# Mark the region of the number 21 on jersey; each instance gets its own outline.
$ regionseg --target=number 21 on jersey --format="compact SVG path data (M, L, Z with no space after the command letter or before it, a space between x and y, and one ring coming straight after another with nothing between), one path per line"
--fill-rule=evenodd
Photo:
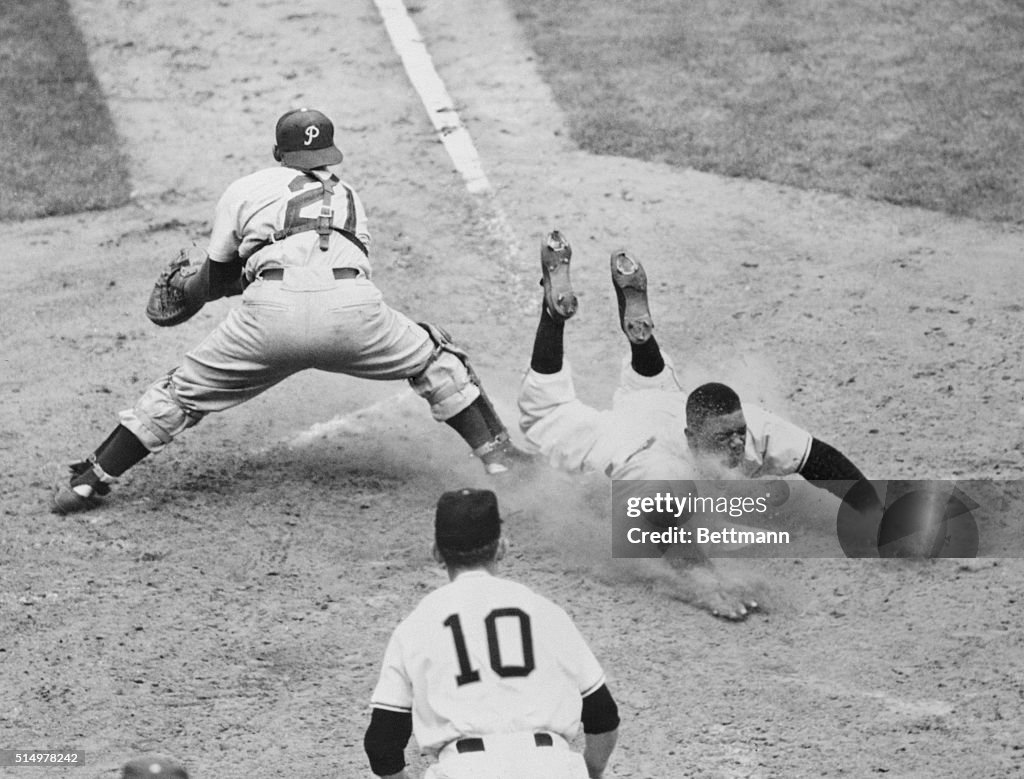
M521 609L513 607L493 609L484 619L490 668L501 677L521 677L529 675L535 668L533 645L529 615ZM452 614L444 620L443 624L451 630L460 672L455 678L458 686L480 681L480 672L472 667L459 614ZM498 624L501 619L518 621L522 666L504 663L499 638Z

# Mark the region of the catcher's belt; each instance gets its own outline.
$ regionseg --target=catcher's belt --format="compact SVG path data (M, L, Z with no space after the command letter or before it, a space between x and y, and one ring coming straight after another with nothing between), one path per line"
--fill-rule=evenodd
M360 273L357 269L349 267L331 269L335 280L353 279L358 277ZM279 281L283 280L285 268L269 268L259 272L258 278L265 280Z

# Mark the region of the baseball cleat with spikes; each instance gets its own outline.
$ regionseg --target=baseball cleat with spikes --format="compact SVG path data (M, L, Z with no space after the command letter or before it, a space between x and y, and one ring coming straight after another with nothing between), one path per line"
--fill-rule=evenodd
M100 506L101 502L96 495L83 495L66 485L61 485L51 500L50 508L52 513L62 515L85 512Z
M109 477L101 476L94 461L88 459L69 465L70 477L68 484L60 485L49 503L52 513L63 515L88 511L98 507L102 502L99 498L110 493ZM102 478L107 478L106 483Z
M647 279L645 271L641 263L633 258L623 249L612 253L610 260L611 275L619 310L620 326L630 342L636 344L641 344L647 341L651 336L654 326L647 299Z
M542 285L544 289L545 305L550 316L555 319L563 321L573 317L578 307L578 300L572 288L570 278L570 264L572 249L567 239L559 231L555 230L549 233L542 242L541 247Z

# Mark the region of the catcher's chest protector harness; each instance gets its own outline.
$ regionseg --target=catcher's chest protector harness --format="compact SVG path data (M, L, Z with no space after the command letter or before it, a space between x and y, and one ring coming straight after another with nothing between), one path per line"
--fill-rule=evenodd
M262 169L229 185L217 206L208 251L214 261L230 261L236 254L247 261L246 277L254 278L262 267L316 266L321 267L357 267L368 279L372 272L367 258L370 238L364 206L352 187L324 171L309 173L285 167Z
M320 182L322 189L320 213L315 220L302 217L294 220L292 224L274 232L264 245L281 241L295 234L311 230L318 234L320 252L328 251L331 234L336 233L356 245L368 257L368 250L363 241L348 228L334 226L334 211L332 204L335 188L339 180L332 175L317 175L311 172L309 175ZM350 218L353 211L353 191L348 187L348 214ZM355 219L347 218L345 224L350 224ZM259 251L260 246L252 251Z

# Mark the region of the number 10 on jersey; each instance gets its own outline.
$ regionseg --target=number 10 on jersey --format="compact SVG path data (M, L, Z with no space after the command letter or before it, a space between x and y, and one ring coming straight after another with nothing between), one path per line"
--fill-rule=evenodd
M512 607L491 610L484 620L490 668L501 677L520 677L529 675L535 668L533 645L529 615L521 609ZM452 614L444 620L443 624L451 630L460 672L455 678L458 686L480 681L480 673L472 667L459 614ZM521 646L522 665L507 664L503 661L498 632L498 623L499 619L516 619L518 623Z

